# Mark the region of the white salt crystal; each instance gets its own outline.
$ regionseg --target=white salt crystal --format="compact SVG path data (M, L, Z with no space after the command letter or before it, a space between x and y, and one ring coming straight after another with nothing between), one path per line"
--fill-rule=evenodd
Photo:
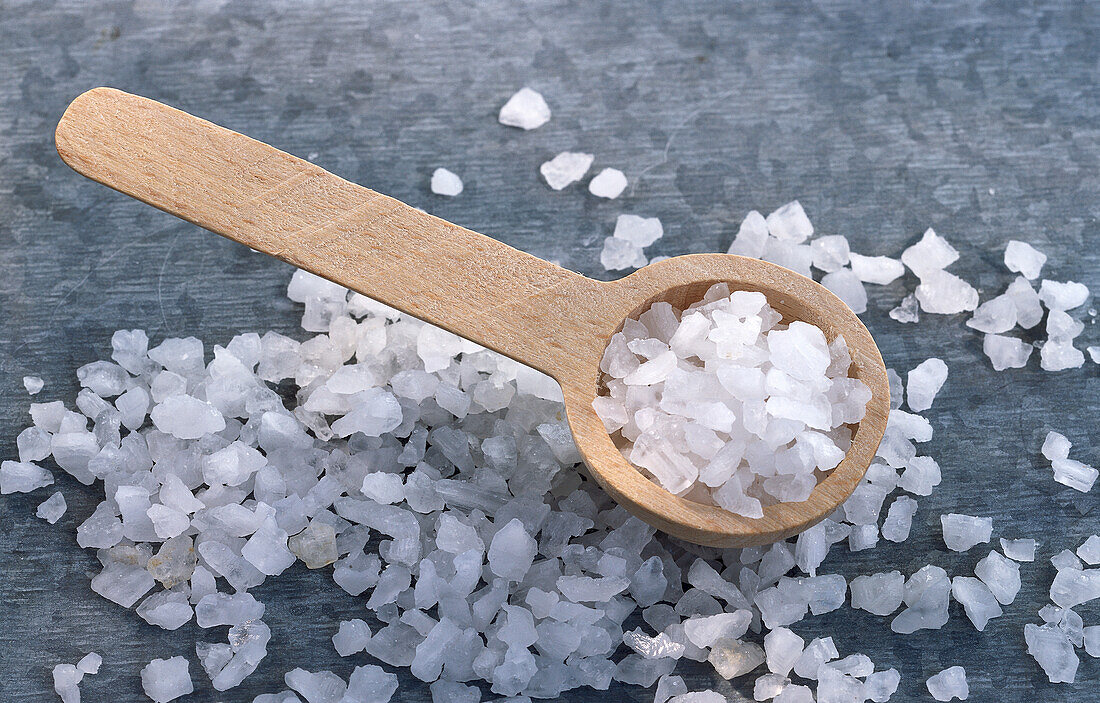
M901 302L898 306L890 310L889 315L892 319L902 323L915 323L919 322L919 302L914 294L908 294Z
M1024 635L1028 651L1048 676L1049 681L1053 683L1072 683L1075 678L1079 660L1072 643L1064 632L1054 624L1048 624L1041 626L1027 623L1024 627Z
M376 665L369 664L355 667L349 678L345 697L341 699L342 703L388 703L398 688L398 678L396 674L390 673ZM450 697L450 703L477 703L480 699L480 692L476 699ZM432 686L433 703L437 703L436 694L437 688ZM335 677L332 682L335 686Z
M990 590L1001 605L1008 605L1013 602L1021 586L1020 569L1018 564L1007 559L996 551L991 551L986 557L979 561L975 568L975 573Z
M1083 645L1086 652L1091 656L1095 658L1100 657L1100 625L1083 627Z
M102 658L97 652L89 652L79 660L76 666L82 673L96 675L102 663Z
M1075 348L1070 340L1049 339L1042 347L1040 351L1040 367L1047 371L1059 371L1072 368L1080 368L1084 363L1084 355L1080 350Z
M822 703L835 703L864 700L863 691L863 682L856 678L840 672L828 666L822 666L818 673L818 701Z
M1004 295L1010 298L1015 306L1017 323L1021 328L1030 329L1040 322L1044 314L1039 296L1028 280L1021 276L1015 279L1008 287Z
M347 684L335 673L327 671L310 672L300 668L296 668L284 674L284 681L288 687L299 693L309 703L338 703L344 696L347 691Z
M63 703L80 703L80 694L78 685L82 679L84 674L75 665L64 663L55 666L52 672L55 692L59 695Z
M703 690L705 691L692 692L675 696L669 699L669 703L726 703L726 697L719 693L711 690Z
M878 703L886 703L896 693L900 680L900 673L895 669L891 668L886 670L872 673L867 676L864 683L864 693L869 699Z
M1078 336L1083 330L1084 326L1082 322L1072 319L1068 314L1060 310L1051 310L1048 316L1046 328L1048 336L1051 340L1067 341L1071 340Z
M530 567L537 552L537 543L526 531L522 522L518 518L514 518L494 534L488 550L489 569L497 576L515 581L521 581Z
M401 502L404 498L404 485L400 474L395 474L376 472L364 476L361 486L361 490L364 495L379 503L388 505Z
M802 685L792 684L785 687L773 700L774 703L814 703L814 698L812 690L808 687Z
M887 516L882 525L881 530L882 537L892 542L898 543L903 542L908 538L911 529L912 519L916 511L917 505L915 500L907 496L900 496L893 501L887 512Z
M687 686L681 676L665 675L658 680L654 696L653 703L665 703L672 697L678 695L682 695L688 692Z
M341 621L337 633L332 638L335 649L341 657L346 657L363 650L372 635L367 623L357 618L347 621Z
M853 526L852 530L849 536L849 550L855 552L873 548L877 545L879 538L879 530L877 524L866 524L864 525Z
M1044 457L1051 461L1058 459L1067 459L1072 446L1069 440L1063 435L1054 431L1050 431L1046 436L1043 444L1041 448L1041 452Z
M727 253L756 258L762 258L769 235L765 218L758 212L754 210L749 212L741 224L738 233L729 248Z
M904 251L901 257L902 262L922 280L928 274L945 268L959 258L958 252L944 239L935 233L930 227L923 235L921 240Z
M717 641L723 639L738 639L745 634L752 619L752 613L748 610L738 610L733 613L720 613L712 616L689 618L683 622L684 631L689 641L696 646L702 648L710 647Z
M1061 484L1085 493L1089 492L1096 481L1100 472L1095 468L1078 461L1070 459L1055 459L1051 461L1055 481Z
M601 265L607 270L621 270L629 268L640 268L646 265L648 261L641 247L629 241L612 236L605 239L600 258Z
M848 240L842 235L827 235L813 240L810 244L813 257L813 267L827 273L838 271L848 264L851 258Z
M589 192L600 198L613 199L618 198L625 189L627 185L627 180L622 171L612 168L605 168L596 175L589 183Z
M821 283L840 298L853 312L860 314L866 311L867 305L867 295L860 278L851 269L843 268L837 271L827 274L822 278Z
M23 384L26 391L31 395L37 395L44 387L44 381L40 377L34 376L23 376Z
M0 465L0 494L8 494L18 492L29 492L54 483L53 473L30 462L2 461Z
M1100 364L1100 346L1087 346L1087 351L1093 363Z
M1080 570L1084 568L1083 563L1071 550L1066 549L1051 557L1050 562L1060 571L1064 569L1073 569Z
M190 621L193 615L193 610L184 591L160 591L145 598L138 606L136 610L137 614L147 622L167 630L175 630Z
M225 420L221 413L209 403L187 395L176 395L166 399L152 409L150 416L157 429L180 439L198 439L207 434L219 432L225 428Z
M1100 598L1100 569L1061 568L1056 574L1049 591L1051 599L1055 604L1065 608L1071 608L1095 599Z
M799 202L795 200L782 206L767 216L766 221L769 233L775 238L796 243L802 243L813 234L813 227L803 208Z
M904 265L898 260L883 256L864 256L853 253L850 255L851 269L860 281L879 285L886 285L892 282L904 274Z
M194 688L188 669L189 663L186 658L178 656L167 659L153 659L141 671L141 680L143 689L148 697L157 703L166 703L193 692Z
M1000 538L1000 543L1005 556L1019 562L1033 562L1035 557L1035 552L1037 544L1036 540L1028 538L1011 540Z
M663 236L663 226L657 217L648 218L627 214L618 215L613 235L615 238L627 241L639 247L648 247Z
M949 550L962 552L966 551L977 544L990 542L992 528L992 518L982 518L959 514L943 514L941 518L941 524L944 541Z
M463 183L459 176L447 169L443 168L436 168L431 177L430 188L433 193L446 196L458 196L463 190Z
M969 691L964 668L960 666L952 666L927 679L926 686L933 697L938 701L949 701L955 699L964 700L968 699Z
M212 593L205 596L195 605L195 613L196 623L203 628L209 628L224 625L238 625L250 620L256 620L263 616L265 609L264 605L255 600L253 596L245 591L233 594L219 593Z
M1009 271L1020 273L1027 279L1034 279L1038 277L1042 267L1047 259L1046 255L1037 250L1024 241L1010 240L1007 245L1004 256L1004 262Z
M551 111L541 94L528 87L524 87L514 94L501 108L498 119L501 124L529 130L537 128L548 122L551 116Z
M967 321L966 325L979 331L992 334L999 334L1010 330L1017 324L1017 315L1015 301L1009 296L1005 294L991 299L979 305L971 319Z
M1025 367L1030 356L1034 349L1031 345L1017 338L994 334L985 334L983 341L983 351L990 360L994 370L1001 371L1010 368L1021 368Z
M1092 535L1081 545L1077 548L1076 552L1083 562L1090 565L1095 565L1100 564L1100 535Z
M1060 282L1049 280L1043 280L1040 285L1039 297L1043 304L1050 310L1066 311L1083 305L1089 296L1089 289L1083 284L1072 281Z
M949 617L948 611L951 583L945 571L938 566L928 565L919 570L905 582L903 601L907 607L891 621L891 630L901 634L909 634L920 629L939 629L946 623Z
M252 535L241 549L241 555L259 571L267 575L278 575L294 563L295 557L287 546L288 534L278 524L275 518L271 516L266 519L258 530Z
M778 627L764 636L764 645L767 667L772 673L782 676L787 676L803 653L805 643L804 639L785 627Z
M816 638L807 645L794 666L794 672L799 676L807 679L816 680L822 664L836 659L839 655L831 637Z
M777 696L790 684L790 680L783 676L775 674L766 674L756 679L754 686L753 698L757 701L772 700Z
M862 609L877 615L884 616L892 614L902 603L904 592L904 576L898 571L887 572L855 577L849 585L851 593L851 608Z
M761 258L766 261L788 268L806 277L810 277L813 254L810 245L795 243L791 241L769 237L764 243L764 251Z
M941 360L934 357L924 361L908 373L906 386L908 406L915 412L921 412L930 408L935 397L942 387L948 376L948 366Z
M36 511L36 516L45 520L51 524L55 523L65 514L67 507L63 494L59 491L53 494L45 501L39 505Z
M745 642L727 639L716 642L712 648L707 658L721 677L727 679L736 678L752 671L765 662L766 656L762 647L752 642Z
M923 311L935 314L955 314L976 309L979 302L979 294L969 283L951 273L942 270L934 269L921 275L921 282L915 290L915 295Z
M978 631L983 631L989 619L998 617L1002 614L1002 610L998 602L988 587L980 579L969 577L960 576L953 579L951 592L954 599L963 605L967 615Z
M560 190L583 177L590 167L594 159L592 154L576 152L561 152L552 159L543 163L539 169L541 174L551 188L555 190Z

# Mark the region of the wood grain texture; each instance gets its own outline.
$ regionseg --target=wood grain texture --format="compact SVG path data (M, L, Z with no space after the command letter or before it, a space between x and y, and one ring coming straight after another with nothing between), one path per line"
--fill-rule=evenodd
M765 544L796 534L826 517L851 494L868 467L885 430L889 406L889 389L882 357L869 332L845 304L823 286L782 267L749 258L719 254L680 256L651 265L617 281L600 283L348 181L278 149L150 99L107 88L96 88L77 97L65 112L55 131L56 148L66 163L85 176L212 231L322 276L545 372L561 384L573 437L593 476L622 506L665 532L701 545L731 547ZM622 457L591 406L599 390L599 361L609 340L625 320L659 299L683 306L716 282L728 282L733 289L763 292L786 320L801 319L820 326L830 341L842 335L849 345L854 373L872 389L872 398L845 460L819 483L807 501L767 506L761 519L751 519L674 496L638 472Z

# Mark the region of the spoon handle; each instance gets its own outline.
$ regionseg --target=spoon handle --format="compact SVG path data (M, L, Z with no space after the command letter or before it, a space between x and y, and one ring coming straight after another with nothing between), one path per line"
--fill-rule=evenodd
M579 345L591 346L607 286L346 180L313 164L248 137L150 99L107 88L97 88L80 95L68 107L56 129L56 149L67 164L82 175L209 230L307 270L557 377L568 368L568 357Z

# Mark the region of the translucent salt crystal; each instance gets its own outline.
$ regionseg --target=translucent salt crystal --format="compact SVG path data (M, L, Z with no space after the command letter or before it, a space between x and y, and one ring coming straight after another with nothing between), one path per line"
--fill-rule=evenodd
M387 672L379 666L370 664L355 667L348 679L347 692L339 703L388 703L398 689L398 678L396 674ZM480 698L480 693L477 700L472 700L468 698L457 698L452 694L448 699L451 703L476 703ZM433 703L437 702L436 695L439 688L432 686Z
M641 656L647 659L671 658L678 659L684 654L685 645L674 641L665 633L660 633L653 637L647 636L639 628L623 634L623 642Z
M973 315L966 323L967 326L982 332L990 334L999 334L1011 330L1017 323L1016 305L1011 297L1006 294L991 299L978 306Z
M291 691L284 691L274 694L260 694L253 699L252 703L301 703L301 700Z
M18 434L16 440L19 462L33 462L43 460L50 456L52 450L50 433L40 427L28 427Z
M772 699L774 703L814 703L814 698L812 690L806 686L796 684L792 684L785 687L776 697Z
M1093 363L1100 364L1100 346L1087 346L1087 351Z
M681 676L665 675L658 680L654 696L653 703L666 703L671 697L684 694L688 692L687 686Z
M769 237L765 243L761 259L790 269L806 277L810 277L813 255L810 245L793 243L793 241L785 240Z
M964 668L960 666L952 666L930 677L926 682L927 689L936 701L949 701L955 699L964 700L968 699L969 691Z
M612 236L605 239L600 258L601 265L607 270L621 270L629 268L640 268L646 265L648 261L641 247L629 241Z
M919 570L905 582L903 601L907 607L891 621L891 630L901 634L909 634L920 629L940 629L949 619L948 608L951 583L945 571L938 566L928 565Z
M843 268L837 271L827 274L822 278L821 283L840 298L853 312L860 314L866 311L867 305L867 295L860 278L851 269Z
M1010 540L1004 538L1000 538L1000 544L1005 556L1019 562L1033 562L1035 558L1035 552L1037 544L1036 540L1030 538Z
M992 518L982 518L958 514L943 514L940 519L944 541L949 550L963 552L978 544L987 542L991 539L992 525Z
M52 672L54 689L64 703L79 703L80 699L79 684L83 678L84 673L72 664L63 663L55 666Z
M333 563L338 559L337 543L335 529L330 525L314 520L302 531L288 538L287 543L288 549L310 569L318 569Z
M808 644L794 666L794 672L799 676L807 679L816 680L822 664L836 659L839 655L831 637L816 638Z
M769 632L764 638L764 645L767 667L771 673L786 677L803 654L805 640L785 627L780 627Z
M889 316L896 321L903 323L915 323L919 322L919 302L914 294L909 294L903 298L899 305L889 311Z
M193 337L186 338L170 338L163 340L161 344L149 350L148 356L167 370L185 377L202 371L204 363L204 350L202 341Z
M954 274L941 270L933 270L925 273L914 293L923 311L935 314L955 314L976 309L979 302L979 294L971 285Z
M284 674L284 681L288 687L299 693L309 703L339 703L347 691L347 684L335 673L327 671L310 672L300 668L296 668Z
M739 640L720 640L712 646L707 659L714 667L719 676L727 680L739 677L752 671L765 662L766 656L762 647L752 642L743 642Z
M769 235L765 218L758 211L750 211L741 224L738 233L729 248L727 253L756 258L762 258Z
M1080 368L1084 363L1084 356L1082 352L1073 346L1071 341L1065 340L1049 339L1040 350L1040 367L1047 371L1059 371L1074 368Z
M1038 277L1043 266L1047 259L1046 255L1037 250L1028 243L1011 239L1005 248L1004 262L1009 271L1020 273L1027 279L1034 279Z
M132 606L155 585L155 580L143 567L133 564L111 562L98 574L92 578L91 583L92 590L103 597L127 608Z
M1093 535L1088 538L1077 548L1076 553L1085 564L1094 565L1100 564L1100 535Z
M157 429L180 439L198 439L207 434L219 432L225 428L225 420L221 413L209 403L187 395L178 395L167 398L153 408L150 414L152 420Z
M813 240L810 245L813 258L813 266L818 269L827 273L838 271L848 264L851 257L848 240L840 235L827 235Z
M1048 315L1046 329L1048 338L1053 340L1066 341L1074 339L1083 331L1084 327L1083 323L1072 318L1066 313L1060 310L1051 310Z
M629 214L618 215L613 235L617 239L627 241L639 247L648 247L663 236L663 228L659 219L655 217L647 218Z
M40 377L34 376L23 376L23 384L25 389L29 395L37 395L44 387L45 383Z
M1072 683L1075 678L1079 660L1072 643L1064 632L1054 624L1040 626L1027 623L1024 627L1024 636L1027 646L1028 654L1032 656L1048 676L1049 681L1053 683Z
M900 680L900 673L895 669L891 668L886 670L872 673L867 676L864 682L864 693L869 699L878 703L884 703L890 699L897 690Z
M377 472L365 476L360 489L364 495L381 504L392 504L401 502L404 498L404 486L401 475Z
M880 536L879 529L877 524L867 524L863 525L854 526L849 536L849 550L854 552L874 548L877 544Z
M459 176L445 168L436 168L431 176L430 189L435 194L453 197L459 195L463 190L463 183Z
M1091 656L1095 658L1100 657L1100 625L1096 625L1083 628L1083 645L1086 652Z
M195 613L196 623L203 628L209 628L224 625L237 625L250 620L256 620L263 616L265 609L264 605L255 600L253 596L245 591L233 594L215 593L204 596L195 606Z
M986 334L983 340L983 351L990 360L994 370L1001 371L1010 368L1021 368L1025 367L1030 356L1034 349L1031 345L1017 338L994 334Z
M78 670L85 674L97 674L102 663L102 658L97 652L89 652L79 660L76 666Z
M850 256L851 270L860 281L879 285L886 285L892 282L904 274L904 265L898 260L883 256L864 256L852 253Z
M1085 568L1080 559L1072 552L1066 549L1051 557L1050 561L1055 568L1060 571L1064 569L1074 569L1079 570Z
M90 389L102 398L114 397L122 393L127 387L130 377L120 366L106 361L96 361L78 368L77 375L81 386Z
M921 412L930 408L936 395L942 387L948 376L948 366L941 360L934 357L924 361L908 373L906 386L908 406L915 412Z
M847 521L855 525L865 525L878 522L880 512L884 501L888 493L887 489L868 483L858 485L854 492L842 505Z
M979 561L975 568L975 574L988 587L1001 605L1008 605L1013 602L1020 588L1021 583L1020 574L1020 568L1018 564L1006 558L996 551L991 551L986 557Z
M148 697L157 703L166 703L193 692L194 688L189 672L189 663L186 658L179 656L168 659L153 659L140 672L142 687Z
M617 577L609 577L595 578L584 576L563 576L558 578L556 584L562 595L574 602L596 602L601 603L609 601L612 597L626 589L630 583L628 579Z
M669 699L669 703L723 703L727 701L726 697L716 691L708 690L693 692L675 696Z
M430 689L432 697L432 703L480 703L481 697L481 691L475 687L441 679L431 684ZM397 681L396 675L391 674L384 674L388 676L394 676L393 683L396 691ZM386 703L375 698L373 703Z
M363 650L372 635L367 623L357 618L347 621L341 621L337 633L332 638L335 649L341 657L346 657Z
M1078 461L1070 459L1055 459L1051 462L1055 481L1061 484L1085 493L1091 490L1100 472L1095 468Z
M608 199L614 199L620 196L627 186L627 180L622 171L612 168L603 168L589 183L589 192L598 197Z
M953 579L951 592L954 599L964 606L965 612L978 631L983 631L988 621L1002 614L1002 610L998 602L990 590L981 580L972 577L958 576Z
M514 94L501 108L498 119L501 124L530 130L540 127L550 120L551 112L542 95L528 87L524 87Z
M800 243L809 238L813 233L813 227L803 208L799 202L795 200L782 206L768 215L766 221L769 233L777 239Z
M840 672L828 666L823 666L819 669L818 676L817 703L854 703L865 700L863 693L863 682L852 676Z
M1070 608L1100 598L1100 569L1083 569L1065 568L1058 571L1050 587L1050 598L1056 604L1065 608Z
M853 579L849 585L851 593L851 608L862 609L877 615L884 616L892 614L901 606L904 594L904 577L899 571L893 571L860 576Z
M935 233L930 227L923 235L921 240L904 251L901 257L902 262L921 279L928 274L945 268L959 258L959 253L946 240Z
M28 462L3 461L0 465L0 494L7 494L19 492L30 492L42 487L53 484L54 480L52 473L34 463Z
M539 169L541 174L551 188L555 190L560 190L583 177L590 167L594 159L594 155L578 152L561 152L552 159L543 163Z
M1049 280L1043 280L1040 285L1039 297L1043 304L1050 310L1066 311L1083 305L1089 296L1089 289L1083 284L1072 281L1060 282Z
M521 580L530 567L537 552L537 543L526 531L522 522L517 518L511 520L494 535L488 550L489 567L497 576L515 581Z
M1049 431L1045 438L1041 450L1042 455L1047 459L1051 461L1058 459L1067 459L1072 446L1069 440L1063 435L1057 432Z
M865 655L857 653L846 657L837 661L827 663L826 666L842 673L858 678L862 678L873 672L874 665L871 659Z
M724 639L738 639L746 633L752 619L752 613L748 610L741 609L733 613L720 613L712 616L689 618L682 623L688 640L697 647L704 648L712 646L716 641Z
M345 437L358 432L370 437L377 437L393 430L401 424L403 413L400 404L392 393L380 388L374 388L354 394L352 410L331 424L332 430L340 437Z
M287 546L288 533L278 525L274 517L268 517L261 526L248 540L241 550L241 555L258 570L262 573L268 575L277 575L294 563L295 557Z
M753 699L759 701L772 700L777 696L790 684L790 680L781 675L770 673L757 678L754 684Z

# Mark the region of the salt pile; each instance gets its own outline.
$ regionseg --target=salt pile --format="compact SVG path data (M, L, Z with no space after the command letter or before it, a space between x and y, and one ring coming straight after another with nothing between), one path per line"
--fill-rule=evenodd
M761 517L764 504L806 500L818 481L814 471L830 471L840 463L852 437L847 425L861 420L871 391L861 381L847 377L851 360L842 337L829 343L819 328L797 320L786 325L760 292L733 291L724 283L713 286L702 299L681 312L666 303L657 303L612 338L601 362L602 382L609 393L594 401L595 410L619 444L625 458L670 492L750 517ZM797 222L785 231L798 232Z
M548 185L555 190L560 190L582 178L587 172L594 160L594 155L580 152L561 152L552 159L542 164L538 169Z
M430 188L433 193L446 196L458 196L463 190L463 184L461 179L454 173L444 168L436 168L431 177Z
M526 130L536 129L550 120L551 114L550 109L542 95L528 87L524 87L512 96L501 108L498 119L501 124L520 128Z

